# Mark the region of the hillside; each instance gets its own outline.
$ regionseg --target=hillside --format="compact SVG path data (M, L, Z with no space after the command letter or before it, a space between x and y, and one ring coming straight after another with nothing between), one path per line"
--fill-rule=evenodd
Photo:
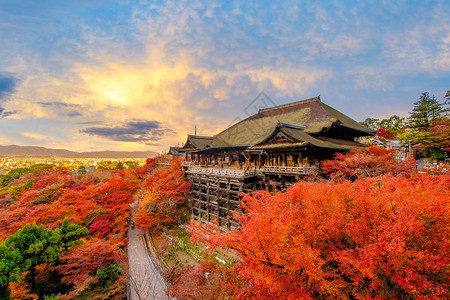
M72 158L145 158L154 157L156 154L156 152L150 151L105 151L83 152L79 152L71 151L64 149L55 149L42 147L32 146L25 146L10 145L6 146L0 146L0 157L50 157L54 156Z

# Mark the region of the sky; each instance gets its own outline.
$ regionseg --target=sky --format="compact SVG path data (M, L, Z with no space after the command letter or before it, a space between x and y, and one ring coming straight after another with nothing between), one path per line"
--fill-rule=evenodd
M193 134L196 125L198 135L213 135L268 103L278 105L320 95L322 101L358 121L362 121L369 117L384 118L395 114L406 117L423 92L428 92L441 102L450 85L450 1L381 0L349 1L116 1L86 0L69 1L53 0L0 0L0 145L31 145L82 151L107 150L145 150L162 151L185 142L187 134Z

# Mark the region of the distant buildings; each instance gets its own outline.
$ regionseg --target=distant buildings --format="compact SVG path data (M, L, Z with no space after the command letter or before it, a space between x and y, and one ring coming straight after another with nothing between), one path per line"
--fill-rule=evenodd
M62 158L58 157L44 158L34 158L30 157L24 158L12 157L14 158L0 158L0 174L7 173L9 170L17 168L26 168L36 164L46 164L53 165L57 167L64 167L71 171L76 171L80 166L89 167L97 167L101 165L105 162L111 162L116 164L121 162L124 168L128 168L130 166L137 166L145 165L147 159L138 159L134 158L130 159L114 159L92 158Z

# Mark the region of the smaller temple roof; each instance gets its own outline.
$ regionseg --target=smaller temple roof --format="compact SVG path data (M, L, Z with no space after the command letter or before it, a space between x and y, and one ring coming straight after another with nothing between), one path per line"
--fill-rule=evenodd
M180 151L197 150L202 149L212 144L213 137L206 136L188 135L188 136L187 140L185 144L182 148L178 149Z

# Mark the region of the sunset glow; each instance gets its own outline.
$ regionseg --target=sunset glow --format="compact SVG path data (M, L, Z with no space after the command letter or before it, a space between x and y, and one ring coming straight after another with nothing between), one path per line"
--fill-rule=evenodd
M24 1L20 6L10 1L4 1L0 10L0 36L3 45L0 57L0 144L37 145L51 147L69 147L73 150L162 150L185 141L185 137L197 126L199 134L210 135L217 134L235 120L246 117L244 110L260 92L265 92L277 105L320 95L322 100L360 122L369 117L386 117L393 114L407 116L414 102L425 90L442 100L450 81L450 29L449 4L445 1L387 4L355 4L345 1L323 5L293 1L288 4L276 4L272 2L245 3L173 2L167 1L157 4L136 4L81 1L62 4L45 1L39 5L32 1ZM158 128L148 128L148 134L135 134L129 124L136 121L157 122ZM118 137L116 132L123 132L126 136ZM153 135L158 130L165 134Z

